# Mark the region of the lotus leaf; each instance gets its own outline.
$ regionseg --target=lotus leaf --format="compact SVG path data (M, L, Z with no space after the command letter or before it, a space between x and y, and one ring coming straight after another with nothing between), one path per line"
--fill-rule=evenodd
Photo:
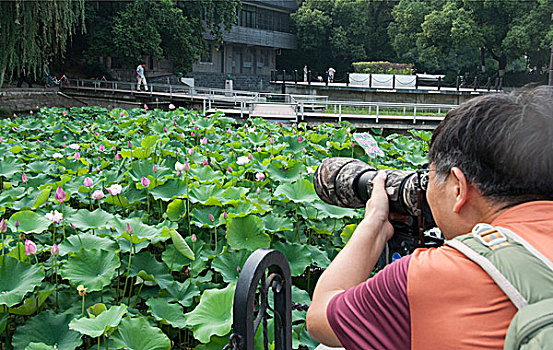
M220 185L214 184L209 185L204 185L199 188L192 188L190 192L190 200L194 203L200 203L204 205L210 205L223 206L219 200L223 194L223 190Z
M241 270L246 261L249 256L249 252L245 250L237 251L228 251L226 246L222 254L217 256L213 259L212 268L217 271L221 274L225 282L232 282L236 283L238 279L240 268Z
M58 348L53 346L52 346L42 343L38 343L32 342L34 343L30 343L25 349L26 350L55 350Z
M149 192L156 199L161 199L164 201L168 201L176 197L184 197L186 194L186 186L184 181L176 180L168 180L165 184L156 187Z
M0 260L0 305L6 305L7 307L11 307L21 302L27 293L33 291L35 287L39 285L44 278L44 273L40 267L36 265L29 265L7 256L3 256Z
M63 264L60 270L61 276L69 281L76 286L83 285L87 288L89 292L102 290L106 286L110 284L111 280L115 277L117 269L121 264L118 256L111 251L92 249L88 250L80 249L74 256L70 256L67 262Z
M56 346L60 350L73 350L82 344L81 335L77 332L70 330L68 326L73 316L68 314L55 314L52 310L47 310L29 319L24 325L17 328L13 337L13 344L14 349L25 349L30 343L43 343L50 346Z
M81 209L69 219L69 222L79 229L85 230L101 228L109 226L114 219L113 215L108 213L101 209L96 210L91 212L86 209Z
M170 325L175 328L184 329L186 326L184 316L184 312L183 307L178 304L173 304L169 303L167 299L159 298L149 298L146 303L150 308L150 310L155 319L159 321L163 324Z
M51 225L51 221L44 217L34 212L25 210L13 214L8 222L8 224L13 232L16 232L15 221L19 221L20 225L18 229L20 232L33 233L41 233L45 231Z
M237 217L229 219L227 226L227 239L228 243L232 248L237 250L246 249L253 251L259 248L269 248L271 240L269 236L265 232L265 227L263 221L257 216L250 215L245 217Z
M170 229L171 238L175 248L179 252L184 256L189 259L194 260L195 258L194 252L191 250L189 246L179 233L174 229Z
M110 309L101 313L96 318L88 318L84 317L79 319L74 319L68 324L69 328L82 334L95 338L99 337L105 334L110 330L118 326L127 310L127 305L112 306Z
M134 255L131 261L130 276L138 276L146 281L153 281L164 288L173 282L173 279L165 265L157 261L153 255L147 251Z
M158 328L150 326L148 322L143 318L132 318L126 317L121 322L117 330L110 338L112 343L110 346L117 349L124 348L131 350L171 350L171 343L168 337Z
M205 290L202 295L199 303L193 311L185 314L186 324L192 328L194 337L202 343L208 343L211 336L215 335L224 336L230 332L232 325L232 305L236 286L231 282L225 289L215 289Z
M16 308L10 308L8 313L19 315L31 315L37 313L40 311L46 300L54 291L53 289L49 290L42 291L38 293L38 301L36 297L32 298L25 298L23 305Z
M306 246L302 245L298 243L285 243L278 241L273 244L272 249L276 249L283 253L286 257L290 264L291 276L297 276L303 273L306 267L310 265L312 261L309 251Z
M175 200L168 204L166 212L168 218L172 221L179 221L186 212L185 203L182 199L175 199Z
M179 282L175 282L170 285L166 286L166 291L180 304L185 307L188 307L192 305L196 296L200 295L200 291L197 285L193 283L191 283L191 279L187 279L185 282L181 283Z
M304 179L302 179L292 183L285 183L278 186L274 193L275 197L276 196L284 195L285 198L291 201L298 203L309 203L314 201L318 198L316 194L312 183Z
M290 219L272 214L274 215L267 215L261 218L265 224L266 229L271 232L289 231L293 231L293 221Z
M89 234L82 233L82 234L70 236L59 245L59 251L61 256L65 255L69 253L76 253L82 248L86 250L97 249L113 252L117 251L117 244L111 239L107 237L102 237Z

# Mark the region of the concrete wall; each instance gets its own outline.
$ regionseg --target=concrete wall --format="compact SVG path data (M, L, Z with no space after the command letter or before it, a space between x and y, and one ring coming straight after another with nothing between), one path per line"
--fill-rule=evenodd
M233 75L232 76L234 90L258 91L261 92L280 92L281 87L270 83L270 75ZM195 79L195 87L203 87L221 89L225 89L225 81L227 77L227 74L195 73L188 74Z
M335 101L383 102L413 103L430 104L460 104L472 98L481 94L485 94L484 92L464 91L438 91L408 90L383 91L375 89L339 86L318 86L312 85L311 87L299 84L295 87L293 83L286 86L286 93L291 94L298 94L328 96L328 100ZM272 83L280 88L282 84Z

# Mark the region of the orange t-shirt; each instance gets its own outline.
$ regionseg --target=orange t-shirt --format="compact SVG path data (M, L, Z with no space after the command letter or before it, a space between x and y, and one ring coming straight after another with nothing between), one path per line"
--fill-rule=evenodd
M411 349L502 349L509 324L516 311L515 307L489 276L480 267L453 248L446 246L429 249L418 249L412 254L407 274L407 295L409 302L411 321ZM513 207L500 214L491 224L508 228L518 234L549 259L553 261L553 201L533 201Z

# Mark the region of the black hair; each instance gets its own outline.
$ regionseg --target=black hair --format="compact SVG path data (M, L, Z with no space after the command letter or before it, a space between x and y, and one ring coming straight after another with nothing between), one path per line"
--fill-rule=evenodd
M476 184L483 195L493 200L513 204L540 199L553 200L553 87L542 86L534 89L526 89L519 93L507 94L493 94L477 97L450 111L434 132L432 137L429 155L429 161L435 165L436 179L442 179L447 177L452 166L460 168L471 183Z

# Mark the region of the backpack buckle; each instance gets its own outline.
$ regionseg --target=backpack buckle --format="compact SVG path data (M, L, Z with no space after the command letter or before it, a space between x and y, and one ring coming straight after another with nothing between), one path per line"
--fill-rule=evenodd
M493 225L480 223L473 228L472 233L473 237L479 241L479 242L493 250L505 246L510 245L506 236L501 232L497 230Z

